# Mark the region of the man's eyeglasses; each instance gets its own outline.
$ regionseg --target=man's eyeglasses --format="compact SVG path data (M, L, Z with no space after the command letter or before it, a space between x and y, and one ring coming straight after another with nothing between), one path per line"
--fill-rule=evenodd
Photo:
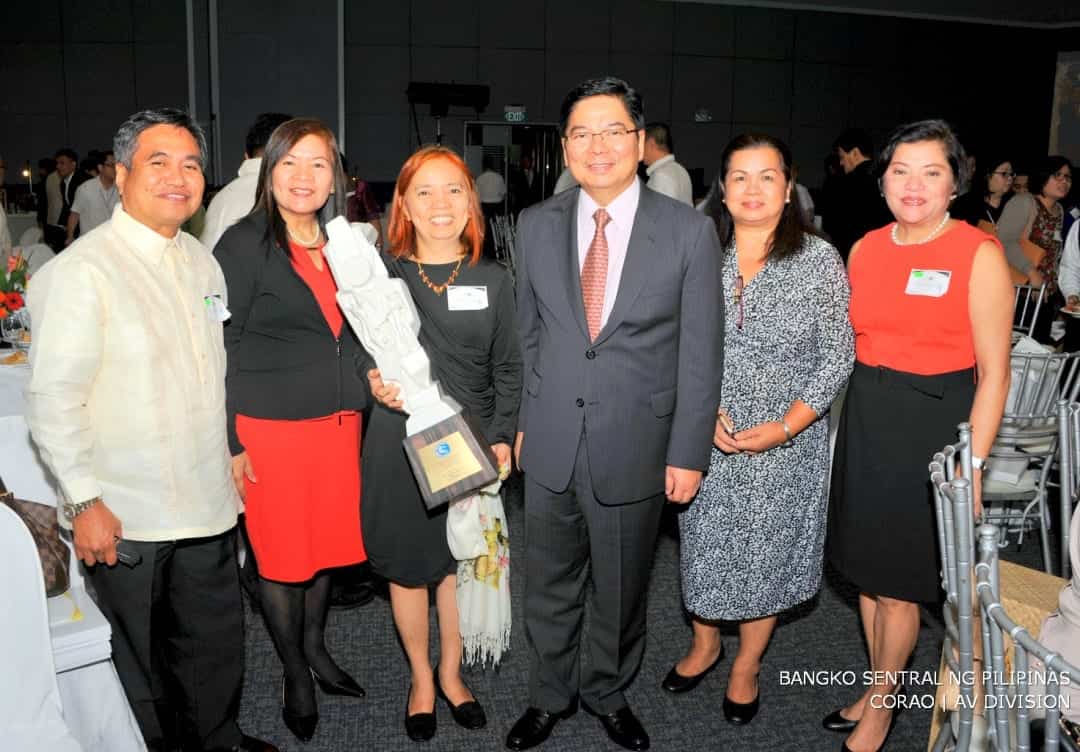
M745 284L742 274L736 276L734 293L733 297L733 301L738 307L736 321L737 328L742 330L744 321L744 309L743 300Z
M1000 176L1007 179L1015 178L1016 173L1011 171L994 171L992 174Z
M1072 174L1066 172L1060 171L1050 176L1058 180L1066 182L1072 182L1073 178Z
M625 144L627 138L641 129L628 129L622 126L615 126L599 131L593 132L585 130L577 130L569 134L566 138L567 142L572 149L583 150L591 144L593 137L599 137L601 142L613 147L618 147Z

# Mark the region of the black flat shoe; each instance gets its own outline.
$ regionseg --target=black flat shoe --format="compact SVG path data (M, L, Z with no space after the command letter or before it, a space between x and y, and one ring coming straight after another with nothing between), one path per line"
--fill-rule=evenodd
M475 730L483 728L486 724L486 715L480 703L475 699L464 702L456 706L452 704L444 692L436 677L436 687L437 695L445 701L451 712L454 721L460 726L466 729Z
M576 710L575 704L571 704L568 708L560 712L553 713L530 706L510 730L506 739L506 747L517 752L535 747L547 740L558 721L570 717Z
M841 711L837 710L825 717L822 721L822 727L829 731L850 733L856 726L859 720L853 720L842 716Z
M314 734L319 718L318 712L306 715L297 714L287 707L285 692L285 676L282 680L282 689L281 712L283 722L298 740L305 742L310 741Z
M753 701L746 703L737 703L731 700L725 695L722 705L723 713L726 721L734 725L745 725L750 723L754 718L758 712L760 705L760 688L758 695Z
M609 714L597 714L603 727L612 741L625 749L636 751L648 750L650 746L650 740L645 729L629 707L624 707Z
M366 694L365 690L351 677L343 673L344 678L336 683L325 679L320 676L312 669L311 672L315 681L323 692L329 695L354 697L355 698L364 698Z
M688 692L698 686L702 679L716 667L726 654L722 642L718 656L706 669L695 675L687 677L680 674L676 671L677 663L668 673L661 683L661 687L665 690L672 693L681 693Z
M407 694L405 728L408 737L414 741L421 742L430 741L434 736L437 729L437 722L434 703L431 712L408 715L409 700L412 690L411 684Z

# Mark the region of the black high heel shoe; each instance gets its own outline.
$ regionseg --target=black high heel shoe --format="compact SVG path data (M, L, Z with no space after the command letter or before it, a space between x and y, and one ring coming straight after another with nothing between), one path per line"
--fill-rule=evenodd
M315 681L322 691L329 695L354 697L355 698L364 698L366 694L365 690L351 677L343 673L344 678L336 683L325 679L318 675L313 668L311 673Z
M757 696L751 701L747 703L738 703L728 698L726 691L722 703L722 709L724 716L728 723L735 725L745 725L750 723L754 718L758 712L760 707L760 695L761 691L759 683Z
M721 643L720 650L715 660L704 670L693 676L684 676L678 673L677 666L673 666L661 683L661 687L665 690L672 693L684 693L692 690L722 661L725 656L723 643Z
M899 707L894 708L884 737L880 745L876 748L875 752L883 752L886 746L888 740L892 732L899 714ZM842 743L841 752L854 752L846 745L846 738ZM901 694L903 690L902 686L894 694Z
M475 698L455 706L451 702L443 690L436 674L435 683L437 695L444 700L450 709L453 718L458 725L469 730L475 730L483 728L486 724L486 715L481 705Z
M827 715L822 721L822 727L830 731L845 733L850 733L858 723L858 719L851 720L841 715L841 709ZM899 703L894 710L894 717L899 715L904 709ZM905 695L905 690L902 685L895 692L896 696Z
M418 713L410 715L408 711L412 688L411 683L407 694L406 707L405 729L409 738L417 742L428 741L434 737L437 729L437 720L434 702L431 712Z
M318 712L306 715L301 715L293 712L287 707L286 698L286 679L283 675L282 682L282 690L281 711L283 723L300 741L305 742L310 741L314 734L319 718Z

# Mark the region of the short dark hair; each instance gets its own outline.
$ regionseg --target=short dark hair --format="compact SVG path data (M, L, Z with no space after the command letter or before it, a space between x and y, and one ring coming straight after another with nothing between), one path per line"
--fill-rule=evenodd
M250 159L259 156L263 152L272 133L281 124L292 119L291 115L273 112L259 114L248 130L245 140L245 153Z
M56 151L54 155L54 160L62 157L66 157L77 164L79 161L78 154L72 149L67 146Z
M959 194L964 192L969 182L970 174L965 150L955 132L946 121L939 119L929 119L901 125L890 134L875 165L875 173L880 183L899 145L927 141L936 141L942 144L954 179L954 191Z
M645 125L645 133L647 139L651 138L657 146L662 148L670 153L674 153L673 138L669 124L661 122L653 122Z
M297 118L289 120L275 128L266 145L260 170L254 205L251 213L263 212L267 218L267 232L281 250L288 254L288 241L285 222L280 213L272 189L272 171L295 144L308 135L319 136L325 140L331 153L333 177L332 191L326 202L316 215L322 229L337 216L345 214L347 199L345 177L342 169L340 152L334 133L321 121L314 118Z
M862 154L868 158L873 158L873 142L868 132L860 128L849 128L842 132L833 143L833 151L840 149L846 152L851 152L857 147Z
M766 134L756 133L745 133L737 136L729 142L722 153L720 172L715 186L720 195L710 203L709 213L716 224L722 247L728 249L734 241L734 220L722 199L725 181L728 173L732 156L739 151L758 148L771 148L778 153L781 159L782 171L786 181L791 187L791 201L786 203L774 231L766 257L780 258L798 251L803 247L806 235L818 235L815 229L807 225L791 178L792 153L786 143L780 139Z
M616 96L622 101L636 129L644 128L644 112L642 99L639 92L622 79L610 76L585 80L569 91L564 98L560 110L559 131L565 136L570 115L574 107L580 100L595 96Z
M167 125L185 129L190 133L198 145L200 156L200 166L205 168L207 161L207 146L205 136L200 126L186 111L175 108L164 107L144 110L133 114L120 125L114 137L113 148L117 162L131 170L133 157L137 147L137 141L140 134L149 128L158 125Z
M1073 168L1070 160L1060 155L1052 155L1043 158L1035 163L1034 168L1030 171L1028 189L1032 195L1043 195L1045 188L1051 177L1064 167Z

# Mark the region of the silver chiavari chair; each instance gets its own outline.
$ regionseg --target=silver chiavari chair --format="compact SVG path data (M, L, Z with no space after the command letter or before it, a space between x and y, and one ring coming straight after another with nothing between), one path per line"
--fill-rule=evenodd
M513 276L516 266L516 219L512 214L499 216L492 218L489 224L489 229L492 233L497 260L507 267Z
M1015 285L1014 312L1013 331L1031 337L1034 330L1039 311L1044 302L1046 283L1038 287L1029 284Z
M1069 579L1071 572L1070 547L1070 522L1080 496L1080 404L1063 399L1058 401L1059 451L1060 499L1060 571L1062 578Z
M1001 603L997 538L1000 533L993 524L982 524L978 532L978 557L976 567L976 587L979 603L984 655L989 657L986 691L994 700L986 703L989 748L995 752L1031 752L1031 709L1036 705L1030 684L1032 656L1042 662L1045 679L1045 689L1041 706L1045 709L1044 752L1069 749L1060 739L1059 717L1062 704L1060 686L1080 680L1080 670L1038 642L1008 615ZM1011 638L1013 650L1011 672L1007 672L1005 634Z
M959 425L959 442L945 447L932 458L929 466L942 568L942 585L946 595L943 611L945 630L943 653L946 668L959 690L959 698L951 717L942 727L933 747L933 752L942 752L947 749L965 752L971 742L975 713L974 628L974 588L972 575L974 560L974 541L971 479L972 467L971 426L967 422Z

